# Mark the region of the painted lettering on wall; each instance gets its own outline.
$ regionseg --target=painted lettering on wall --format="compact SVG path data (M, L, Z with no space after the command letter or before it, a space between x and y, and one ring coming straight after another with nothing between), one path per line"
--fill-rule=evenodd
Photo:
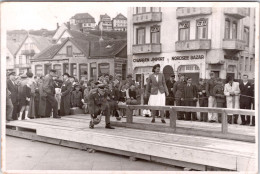
M141 58L133 59L133 62L146 62L153 61L151 62L160 61L164 61L164 57L154 57L150 58Z
M189 56L176 56L172 57L172 60L189 60L200 59L204 59L204 55L193 55Z

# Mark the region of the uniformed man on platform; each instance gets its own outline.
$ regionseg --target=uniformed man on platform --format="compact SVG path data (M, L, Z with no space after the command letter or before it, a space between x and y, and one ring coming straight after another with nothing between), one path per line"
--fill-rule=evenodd
M185 106L185 102L181 100L181 99L183 95L184 89L185 84L186 86L186 81L184 80L185 78L184 74L180 74L179 77L180 80L175 83L173 87L173 93L175 98L176 106ZM181 111L177 112L177 116L178 120L184 120L184 112L179 112Z
M63 78L64 79L63 83L61 87L61 97L60 112L61 116L65 116L70 114L70 107L71 109L70 101L72 86L72 84L70 80L69 81L69 77L70 77L68 73L64 73Z
M107 95L105 92L105 85L103 84L99 84L98 83L96 92L91 93L88 100L89 113L91 114L92 119L89 126L92 130L94 127L93 119L95 118L102 113L104 116L105 114L105 120L106 124L105 128L110 129L114 129L114 127L111 127L110 122L110 111L109 104L107 100Z

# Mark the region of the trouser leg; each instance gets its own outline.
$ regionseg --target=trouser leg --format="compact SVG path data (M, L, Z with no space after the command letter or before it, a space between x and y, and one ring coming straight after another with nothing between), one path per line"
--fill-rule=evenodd
M48 101L50 105L53 110L53 117L57 117L58 113L58 105L57 101L54 96L48 95L46 99L47 101L47 103Z
M12 118L13 109L13 105L10 98L9 97L6 101L6 118L7 120L11 120Z
M178 110L177 115L178 120L183 120L184 118L184 113L180 111L179 112ZM177 99L176 102L176 106L183 106L183 102L179 99Z

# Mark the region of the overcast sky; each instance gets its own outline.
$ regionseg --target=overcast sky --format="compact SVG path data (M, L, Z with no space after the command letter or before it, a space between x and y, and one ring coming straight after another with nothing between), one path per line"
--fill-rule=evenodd
M105 3L97 2L99 3L85 2L81 3L69 2L49 3L51 2L40 2L35 3L27 2L20 3L19 1L15 3L4 3L3 12L5 16L4 19L6 19L5 24L7 30L22 29L39 29L43 28L47 29L52 30L56 29L56 23L61 23L69 21L70 17L74 16L77 13L88 13L95 18L97 24L99 20L99 15L107 13L112 19L119 13L121 13L127 17L127 7L121 3Z

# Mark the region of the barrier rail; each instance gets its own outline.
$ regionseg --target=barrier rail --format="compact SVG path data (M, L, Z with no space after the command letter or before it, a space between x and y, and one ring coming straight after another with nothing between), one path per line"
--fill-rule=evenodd
M248 135L229 133L228 130L228 123L227 116L230 115L236 114L241 115L254 115L255 117L255 110L236 109L222 108L201 107L173 106L159 106L137 105L119 105L119 108L124 109L126 109L126 124L133 124L133 110L138 109L143 109L160 110L169 111L170 113L170 124L171 132L176 133L181 133L181 131L178 131L176 123L177 119L177 113L178 111L187 112L202 112L217 113L221 113L222 115L222 119L221 126L221 132L210 134L214 137L230 139L240 140L244 141L255 142L255 136L246 136ZM189 130L187 131L186 129L185 133L196 135L208 136L206 135L208 134L204 131L199 130L195 133L191 133L193 132ZM147 128L149 130L153 130L151 127L151 129ZM170 130L168 129L167 133ZM193 126L193 130L195 130Z

